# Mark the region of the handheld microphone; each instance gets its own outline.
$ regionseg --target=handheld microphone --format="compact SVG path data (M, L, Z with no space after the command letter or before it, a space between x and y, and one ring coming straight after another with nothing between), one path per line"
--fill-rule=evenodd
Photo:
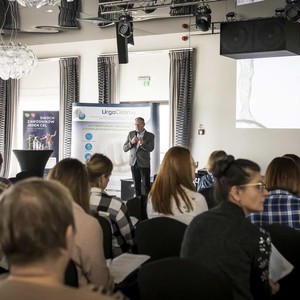
M135 137L137 137L137 131L135 131Z

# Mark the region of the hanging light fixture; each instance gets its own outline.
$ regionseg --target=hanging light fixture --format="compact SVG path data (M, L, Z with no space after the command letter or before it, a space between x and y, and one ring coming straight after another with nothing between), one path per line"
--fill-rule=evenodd
M19 43L15 44L12 41L7 44L1 41L0 48L0 77L4 80L8 80L9 78L16 79L20 79L24 75L29 74L32 68L37 66L37 59L35 55L32 50L27 48L27 46Z
M16 1L21 5L25 7L34 7L39 8L47 5L52 6L59 5L61 2L61 0L10 0L8 1L14 2ZM73 0L65 0L68 2L73 2Z
M0 76L3 80L14 79L19 79L23 76L29 74L33 67L37 67L37 58L31 49L28 49L27 46L20 43L13 42L12 39L14 31L16 31L17 27L16 14L17 8L15 4L10 1L7 6L6 11L4 15L4 19L5 19L10 12L13 25L12 23L12 32L10 40L8 43L5 43L1 34L0 35ZM4 20L1 29L2 30L5 23L5 20Z
M133 26L132 17L129 15L123 15L119 17L118 28L118 34L125 38L129 38L133 33Z

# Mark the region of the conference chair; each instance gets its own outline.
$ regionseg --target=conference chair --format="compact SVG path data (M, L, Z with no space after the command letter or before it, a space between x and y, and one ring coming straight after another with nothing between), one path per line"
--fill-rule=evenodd
M146 254L152 257L148 262L163 258L175 256L180 256L181 245L183 238L187 225L177 220L167 217L157 217L152 219L144 220L137 224L136 229L136 242L139 254Z
M141 197L135 197L126 201L126 204L128 211L130 217L134 217L135 218L139 221L140 221L143 219L142 216L142 206Z
M110 222L106 217L102 216L100 216L98 212L92 212L93 215L98 221L101 226L103 233L103 240L104 254L106 259L111 259L113 258L112 241L112 230Z
M68 264L65 271L64 283L69 286L75 287L79 287L78 279L78 275L76 266L75 262L71 259Z
M291 273L279 280L280 288L279 292L272 297L272 299L277 300L296 299L295 295L299 294L298 286L300 282L300 255L299 257L300 249L300 231L294 229L285 225L279 224L270 224L264 226L265 230L269 232L271 236L272 243L277 249L294 267Z
M138 275L138 281L141 299L142 300L180 300L184 299L193 300L231 300L233 299L230 285L225 278L213 273L209 270L201 266L198 262L189 258L173 257L169 257L145 264L140 269Z

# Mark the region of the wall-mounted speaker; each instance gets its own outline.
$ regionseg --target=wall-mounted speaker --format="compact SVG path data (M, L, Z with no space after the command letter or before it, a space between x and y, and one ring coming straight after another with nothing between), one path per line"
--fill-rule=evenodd
M295 55L300 55L300 24L289 21L283 17L272 17L270 18L262 18L240 21L221 22L220 31L220 53L221 55L237 59L286 56Z

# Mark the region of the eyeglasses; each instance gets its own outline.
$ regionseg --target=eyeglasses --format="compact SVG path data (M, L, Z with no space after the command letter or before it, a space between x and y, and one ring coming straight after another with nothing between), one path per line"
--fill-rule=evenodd
M255 187L259 190L262 191L267 190L266 185L264 183L258 182L260 183L252 183L240 185L237 187Z
M195 169L198 168L199 164L198 162L194 162L192 163Z

